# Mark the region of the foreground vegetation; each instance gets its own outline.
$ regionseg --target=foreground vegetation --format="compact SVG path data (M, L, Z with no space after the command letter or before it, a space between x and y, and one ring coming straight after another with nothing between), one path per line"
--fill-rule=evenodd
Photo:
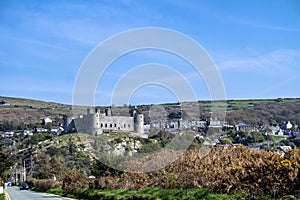
M279 155L271 152L252 150L247 147L242 146L224 148L220 147L215 148L206 155L200 155L204 152L198 149L190 150L182 154L178 160L163 169L148 173L143 172L139 173L131 173L118 171L102 164L96 165L98 174L96 178L88 179L82 172L75 170L71 170L64 175L63 179L59 181L47 180L38 180L32 182L37 191L48 191L71 196L89 199L98 198L125 199L126 195L137 195L137 197L148 199L152 196L163 199L169 195L178 196L189 199L195 195L203 196L204 199L235 199L239 198L252 199L260 199L269 197L274 198L300 198L300 150L295 148L284 156ZM164 162L166 157L179 152L164 151L153 155L156 162ZM131 160L127 167L143 167L147 160L151 159L151 155L140 160ZM59 188L61 189L48 190L52 188ZM218 196L211 192L221 194Z
M238 194L231 195L225 194L219 194L213 193L206 189L171 189L151 188L147 188L140 190L126 190L122 189L108 190L103 190L81 189L77 189L71 194L67 194L60 188L56 188L46 191L50 193L62 196L66 196L72 198L80 199L99 200L99 199L104 200L114 200L114 199L118 200L135 199L144 200L165 199L184 200L182 199L191 200L204 199L229 200L240 199L242 196Z

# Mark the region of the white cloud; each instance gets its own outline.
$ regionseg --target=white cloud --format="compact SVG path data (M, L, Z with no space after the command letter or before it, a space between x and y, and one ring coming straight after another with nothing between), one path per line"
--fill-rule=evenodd
M259 72L266 71L270 72L271 73L278 73L278 69L279 71L286 70L292 70L300 64L300 50L295 50L281 49L266 54L255 57L240 59L242 58L233 59L229 59L225 61L218 63L217 65L221 71L232 70L245 71L249 71L254 70Z

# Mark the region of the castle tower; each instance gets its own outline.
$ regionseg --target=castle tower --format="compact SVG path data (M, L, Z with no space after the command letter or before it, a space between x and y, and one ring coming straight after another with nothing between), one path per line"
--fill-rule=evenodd
M93 114L93 109L91 108L87 108L87 115Z
M98 114L93 114L93 113L89 115L88 114L86 123L87 125L87 129L89 129L89 131L87 131L93 135L96 135L97 133L97 122L98 118L95 116Z
M84 127L82 128L87 131L87 132L93 134L91 135L96 135L97 131L97 119L99 119L95 116L98 114L95 114L93 109L92 108L88 108L87 111L87 115L85 119L81 122L82 124L80 125Z
M139 134L144 134L144 118L143 114L138 114L137 109L138 108L134 108L133 112L132 113L132 114L134 118L134 131Z
M71 117L67 117L65 114L63 117L63 124L64 132L67 132L65 133L69 132L69 125L71 124L72 118Z
M105 116L112 116L112 114L111 107L107 107L105 110Z

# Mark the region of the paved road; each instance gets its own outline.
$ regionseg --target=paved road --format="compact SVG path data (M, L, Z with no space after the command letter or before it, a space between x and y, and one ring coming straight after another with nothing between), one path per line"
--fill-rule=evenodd
M7 187L6 191L7 191L9 195L11 200L67 200L68 198L61 197L49 194L33 192L34 191L21 190L17 187Z

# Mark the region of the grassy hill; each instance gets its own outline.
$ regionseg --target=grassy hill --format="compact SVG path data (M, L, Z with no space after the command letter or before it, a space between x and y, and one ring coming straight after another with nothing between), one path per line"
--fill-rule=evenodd
M0 105L0 131L13 131L18 130L31 129L35 126L39 126L41 123L43 118L49 117L55 121L54 125L55 124L62 123L62 115L71 115L71 106L57 103L34 100L28 99L18 98L4 97L0 97L0 102L3 102Z
M278 122L287 121L292 121L295 123L300 123L300 98L280 98L278 99L260 99L238 100L228 100L224 102L215 101L213 104L209 101L190 102L184 103L185 108L182 114L184 116L187 111L189 115L196 119L201 119L205 120L210 118L212 112L216 112L219 110L226 112L226 120L233 124L242 122L250 125L267 124L270 119L273 119ZM86 107L82 106L73 111L71 105L20 98L2 97L0 95L0 102L7 104L0 104L0 127L2 131L9 131L9 127L10 127L16 130L39 125L42 119L47 116L54 120L57 124L62 123L62 117L65 115L69 116L74 113L85 113ZM145 122L149 123L154 117L149 115L149 110L154 110L158 113L163 111L165 114L161 116L154 116L158 119L165 119L169 114L180 112L180 107L178 103L167 103L169 104L155 105L139 105L138 107L141 113L143 113L145 117ZM117 107L113 107L113 114L118 115L129 116L128 107L121 106ZM3 127L6 122L7 130ZM200 110L194 110L198 106Z

